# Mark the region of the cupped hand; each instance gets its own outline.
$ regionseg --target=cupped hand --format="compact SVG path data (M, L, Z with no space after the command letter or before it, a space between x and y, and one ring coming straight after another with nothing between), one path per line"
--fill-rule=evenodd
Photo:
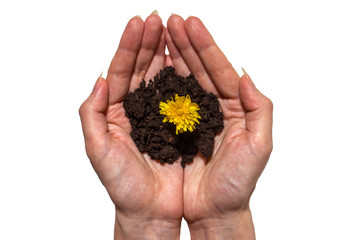
M206 91L212 92L218 97L224 118L224 130L215 139L215 145L213 153L210 159L205 159L199 154L195 157L194 162L184 168L184 216L190 227L192 237L204 237L208 239L219 237L223 239L250 239L254 237L251 215L249 208L249 200L257 181L265 166L272 150L272 102L260 92L246 73L240 77L215 43L213 39L201 21L195 17L189 17L185 22L180 16L174 15L169 18L167 25L166 42L175 68L178 74L187 75L192 72Z
M130 135L131 128L123 106L123 102L129 92L138 87L142 79L148 80L154 76L159 70L164 68L166 59L165 52L165 29L159 16L153 13L143 22L140 17L135 17L130 20L125 29L118 48L109 68L106 80L99 77L92 92L88 98L82 105L79 111L81 118L85 140L86 150L93 166L101 181L107 190L116 207L115 239L142 239L151 234L158 234L167 239L178 239L181 219L183 214L182 195L183 170L178 164L168 165L170 164L161 165L157 162L150 159L148 155L140 153Z

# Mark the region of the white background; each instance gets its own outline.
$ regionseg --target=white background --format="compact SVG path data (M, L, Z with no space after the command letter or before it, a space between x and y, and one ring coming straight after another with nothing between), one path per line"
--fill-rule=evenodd
M258 239L360 239L359 151L360 121L359 107L360 57L360 18L358 1L278 1L134 1L43 1L0 1L0 82L0 239L113 239L114 207L86 157L78 112L78 107L90 92L96 79L102 71L106 72L127 21L135 15L146 16L157 8L165 24L172 11L186 18L190 15L200 16L221 48L237 70L246 69L259 89L274 101L274 151L252 197L251 206ZM181 239L190 239L184 221Z

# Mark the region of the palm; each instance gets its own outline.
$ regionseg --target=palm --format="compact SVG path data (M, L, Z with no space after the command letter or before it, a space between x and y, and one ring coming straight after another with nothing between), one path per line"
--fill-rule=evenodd
M252 145L248 131L244 128L245 120L245 113L240 104L229 103L224 99L220 99L220 105L224 115L224 130L216 137L214 151L211 159L207 160L198 154L195 159L194 164L185 170L184 195L184 215L187 220L191 222L201 218L213 217L217 213L234 210L241 207L249 197L259 175L258 171L252 171L258 167L253 164L257 162L252 152L251 145ZM227 109L237 109L235 112Z
M146 154L141 154L132 139L129 133L131 129L123 107L121 103L109 107L106 117L107 117L110 136L108 153L102 161L109 166L104 166L104 172L103 182L107 189L111 198L117 207L124 210L135 210L140 212L149 211L148 214L154 217L180 219L182 216L182 178L183 176L182 169L174 165L160 165ZM170 201L173 204L163 204ZM109 179L107 184L105 179Z

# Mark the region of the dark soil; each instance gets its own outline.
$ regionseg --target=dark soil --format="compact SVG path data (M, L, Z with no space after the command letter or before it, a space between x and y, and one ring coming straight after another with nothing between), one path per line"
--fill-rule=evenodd
M162 163L166 162L171 164L181 156L182 159L181 164L184 168L186 163L191 163L199 150L205 158L209 158L212 154L214 146L214 136L223 129L223 115L220 110L218 99L211 93L207 93L201 86L191 73L185 78L175 73L174 67L167 67L157 74L146 86L145 81L142 81L139 88L129 94L124 102L124 106L126 114L130 121L132 128L131 136L141 153L147 152L152 159L158 160ZM198 112L201 117L199 120L200 124L196 124L196 128L193 132L175 133L175 125L169 122L163 123L164 116L159 113L159 107L160 101L166 102L176 95L183 96L190 95L191 101L198 104L200 108Z

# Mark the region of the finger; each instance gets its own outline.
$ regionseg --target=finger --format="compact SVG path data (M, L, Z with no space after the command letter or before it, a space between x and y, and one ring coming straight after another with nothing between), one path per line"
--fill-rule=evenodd
M148 69L145 75L144 79L152 79L160 70L164 68L165 64L165 49L166 45L165 40L165 28L163 25L162 30L161 37L156 51L154 56Z
M167 59L168 61L166 65L167 66L169 65L174 66L175 69L177 74L183 76L188 76L190 73L190 71L181 55L175 45L168 31L168 29L166 29L166 42L169 52L170 55L169 56ZM170 61L171 59L171 63Z
M184 27L184 20L180 16L176 15L172 15L169 19L167 24L169 33L176 47L180 53L186 64L191 72L194 76L206 90L217 94L218 93L214 85L208 75L204 67L198 54L194 49L188 37Z
M257 89L248 74L244 71L244 75L240 79L240 99L243 106L246 112L246 129L252 134L250 135L254 137L253 142L255 142L257 147L263 152L270 153L272 148L272 132L273 110L273 106L272 102Z
M130 20L125 29L119 44L119 46L111 63L108 72L107 80L109 85L109 104L113 104L122 101L128 93L130 84L130 78L133 72L134 67L138 52L140 48L143 34L144 30L144 23L140 17L135 17Z
M213 81L216 87L220 92L224 96L228 98L238 98L238 88L239 76L225 56L216 44L212 37L204 25L201 20L195 17L189 17L185 22L185 30L194 49L198 53L205 68L210 77Z
M97 81L92 92L88 98L81 106L79 110L85 140L85 144L88 155L91 160L101 158L106 151L105 146L106 146L108 127L106 119L104 113L106 111L108 104L108 98L109 94L107 81L100 76Z
M130 90L132 90L139 87L139 84L145 76L146 73L153 59L155 53L158 47L161 36L162 30L162 22L160 17L156 14L151 14L145 21L145 27L141 45L135 64L133 76L130 83Z

